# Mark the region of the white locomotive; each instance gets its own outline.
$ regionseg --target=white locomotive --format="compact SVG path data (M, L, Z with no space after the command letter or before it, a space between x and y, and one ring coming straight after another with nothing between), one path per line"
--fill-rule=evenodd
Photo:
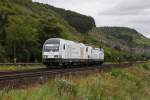
M94 48L90 46L86 46L85 44L62 39L60 38L51 38L46 41L43 46L42 56L43 62L46 65L51 66L55 65L59 66L76 65L89 65L102 64L104 60L104 50L100 48Z

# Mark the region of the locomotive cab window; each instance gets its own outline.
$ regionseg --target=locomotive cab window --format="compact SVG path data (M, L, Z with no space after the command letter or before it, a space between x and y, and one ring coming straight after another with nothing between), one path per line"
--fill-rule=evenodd
M60 40L55 39L52 39L48 40L45 42L43 51L46 52L59 52Z
M56 46L46 45L44 49L45 52L58 52L59 50L59 46Z
M64 43L63 49L65 50L65 45Z
M88 52L88 46L86 49L86 52Z

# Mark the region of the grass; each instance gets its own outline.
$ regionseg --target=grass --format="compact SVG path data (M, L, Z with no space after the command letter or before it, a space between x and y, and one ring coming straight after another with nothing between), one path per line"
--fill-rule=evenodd
M28 70L42 68L47 68L43 65L26 65L22 66L22 65L15 66L11 66L7 65L9 66L0 66L0 71L17 71Z
M73 75L67 76L62 77L64 78L59 78L51 79L46 83L44 85L40 85L35 87L28 87L25 89L19 89L11 90L6 92L5 90L0 91L0 100L149 100L150 98L150 63L144 63L146 64L141 64L136 66L124 69L120 69L116 68L112 69L112 71L107 73L99 73L101 74L95 73L94 75L86 76L88 77L82 76L71 76Z

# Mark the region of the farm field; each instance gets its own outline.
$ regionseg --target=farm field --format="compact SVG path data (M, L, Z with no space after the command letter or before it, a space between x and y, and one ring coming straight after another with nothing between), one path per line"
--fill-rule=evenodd
M107 73L96 73L91 75L85 76L84 75L76 76L71 75L69 76L65 76L61 78L58 77L54 79L50 79L47 83L40 85L41 84L34 86L27 86L21 89L7 90L1 90L0 93L0 100L149 100L150 98L150 63L146 63L127 68L123 69L115 68L111 71Z

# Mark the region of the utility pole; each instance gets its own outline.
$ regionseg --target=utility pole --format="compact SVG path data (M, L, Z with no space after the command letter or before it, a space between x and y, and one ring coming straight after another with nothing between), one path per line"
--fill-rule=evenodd
M132 65L133 63L133 35L129 38L130 46L130 55L131 61L130 61Z
M101 32L99 32L99 36L100 44L100 48L104 47L103 46L102 44L103 44L101 36Z
M14 55L14 64L15 64L17 60L16 57L16 45L14 40L13 48L14 50L13 49L14 53L13 52Z

